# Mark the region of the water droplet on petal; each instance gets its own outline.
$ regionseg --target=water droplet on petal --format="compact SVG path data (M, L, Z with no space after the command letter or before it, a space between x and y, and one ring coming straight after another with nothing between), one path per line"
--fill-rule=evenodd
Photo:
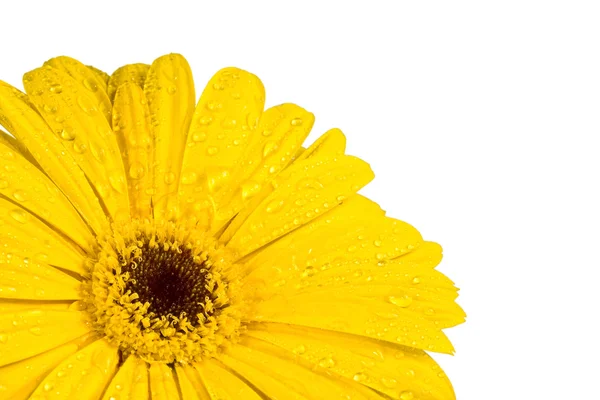
M60 134L60 137L65 140L70 141L74 140L76 137L74 130L65 128L65 129L62 130Z

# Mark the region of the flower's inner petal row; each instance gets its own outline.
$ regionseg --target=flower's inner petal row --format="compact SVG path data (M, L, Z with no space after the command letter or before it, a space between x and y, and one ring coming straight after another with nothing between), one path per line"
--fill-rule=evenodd
M252 74L236 68L225 68L214 75L205 88L195 109L188 135L183 162L180 192L183 213L192 211L197 196L205 196L208 189L213 192L221 188L223 182L229 180L233 171L240 167L239 162L251 141L255 140L257 124L263 110L265 98L264 87L258 78Z
M32 399L38 398L51 400L74 399L100 399L108 384L116 371L119 360L118 349L102 339L96 341L65 360L48 375L39 385L33 394Z
M257 201L264 199L272 192L273 186L269 184L282 170L294 160L294 156L309 133L314 123L314 116L302 108L292 104L284 104L266 110L261 118L258 130L253 136L247 150L240 159L236 168L232 171L230 179L222 181L220 186L210 188L217 205L217 211L216 222L214 231L219 228L242 210L237 219L242 222L258 204ZM225 235L222 240L227 240L229 235Z
M101 111L94 92L61 70L48 66L28 72L23 78L25 88L39 111L56 135L61 138L64 148L74 158L98 193L111 219L125 220L129 218L129 205L127 184L120 152L115 136L106 117Z
M245 337L240 345L233 348L221 357L224 364L245 378L254 385L269 398L292 398L297 397L311 399L340 399L344 398L361 399L375 399L382 398L368 388L349 379L329 376L326 371L333 366L334 361L330 358L326 357L316 365L311 365L293 354L266 342L250 337Z
M84 222L68 200L47 176L19 153L0 141L0 164L3 168L0 173L0 195L13 204L12 218L25 225L29 219L29 213L36 215L54 229L63 233L84 249L89 249L93 241L92 235ZM20 222L18 217L22 217Z
M132 217L144 219L152 216L151 200L154 183L154 139L151 135L148 105L142 88L131 82L126 82L119 87L114 100L113 117L113 129L118 138L127 174L129 195Z
M84 260L85 256L80 249L60 235L56 231L34 215L4 198L0 198L0 240L11 253L32 259L75 272L81 275L85 275Z
M268 342L289 352L289 356L303 359L316 369L320 366L325 366L326 371L363 384L396 399L410 398L427 400L446 399L454 398L452 386L440 367L423 351L368 338L317 329L268 323L250 325L247 335Z
M184 400L206 400L200 396L196 390L194 384L190 380L187 375L182 365L177 362L174 366L178 388L180 393L180 398Z
M158 219L168 219L174 217L178 214L176 202L184 148L186 139L194 109L195 97L194 85L191 71L187 62L181 55L171 54L159 58L155 60L148 72L144 87L144 92L148 100L151 122L152 136L155 140L155 181L154 193L152 198L154 217Z
M89 182L70 153L66 152L59 136L55 135L31 104L26 95L7 84L0 82L0 123L23 144L48 176L65 195L96 234L106 230L108 226L105 215L98 200L95 195Z
M20 311L0 313L0 344L3 350L0 354L0 367L37 355L80 337L89 332L92 328L86 321L87 315L83 312L75 311L42 310L29 309Z
M45 377L62 361L90 343L90 335L85 335L79 338L38 355L0 368L0 394L3 399L29 399L31 394Z
M87 68L91 70L93 72L100 83L99 87L107 93L108 93L108 84L110 77L110 75L103 71L93 66L88 65Z
M108 94L111 101L113 101L117 91L121 85L129 82L143 89L147 74L150 66L146 64L130 64L119 68L111 75L108 84Z
M154 400L164 400L179 399L179 394L177 384L173 371L168 365L161 363L154 363L150 365L149 372L150 389L151 393L150 398Z
M239 399L250 400L264 400L263 396L241 379L226 369L222 367L222 364L215 360L207 360L194 366L186 366L182 367L197 393L200 394L199 398L203 400L219 399L224 400L235 400Z
M80 62L72 58L64 56L60 56L52 59L44 63L45 67L47 65L67 73L73 79L78 82L90 92L90 97L98 109L105 117L106 121L110 123L112 106L106 90L106 81L100 77L92 70Z
M129 356L119 369L106 390L102 399L105 400L124 399L149 399L149 393L148 366L146 362L135 356Z
M0 255L0 298L12 299L49 300L78 300L80 297L80 282L76 279L57 269L37 260L15 254L2 252Z
M242 225L232 238L228 245L238 249L241 255L246 255L310 221L341 204L343 200L355 193L363 186L373 179L373 173L367 164L361 160L348 156L342 156L335 158L315 158L296 163L281 173L273 183L275 189L273 193L263 200Z

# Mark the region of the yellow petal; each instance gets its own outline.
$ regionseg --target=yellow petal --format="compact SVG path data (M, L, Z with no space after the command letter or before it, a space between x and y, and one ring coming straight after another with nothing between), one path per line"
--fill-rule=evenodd
M0 313L15 312L29 309L48 310L58 310L65 311L73 308L71 307L79 307L79 303L71 300L48 301L44 301L16 299L10 299L0 298Z
M235 400L239 399L250 400L259 400L264 399L254 389L222 366L222 364L214 360L206 360L201 363L195 365L194 368L190 367L185 369L187 375L194 384L197 392L201 394L201 400Z
M13 400L28 399L31 394L44 378L51 371L62 361L82 348L89 344L90 340L89 334L82 337L38 355L0 368L0 398Z
M228 245L237 250L241 255L245 255L312 220L339 205L344 199L353 194L373 178L373 174L368 165L359 159L348 156L342 156L337 158L320 158L308 159L292 166L281 173L274 182L275 191L260 204L240 227L231 240Z
M325 359L316 367L310 366L290 353L276 347L266 342L249 337L245 337L242 341L242 345L232 347L222 358L223 363L246 379L264 393L271 398L300 399L342 399L346 398L359 399L377 399L381 397L365 387L351 380L327 377L327 372L331 364L331 359Z
M149 378L151 394L151 399L156 400L169 400L178 399L179 397L177 385L172 369L165 364L159 363L154 363L150 365L149 372Z
M269 184L286 166L292 162L294 156L311 129L314 122L314 116L305 110L293 104L284 104L267 110L261 118L258 130L254 135L248 149L232 171L231 179L213 194L217 207L217 214L216 219L222 224L228 221L241 210L254 195L263 195L262 188L267 187L272 189ZM247 215L251 210L247 208L247 213L241 213Z
M114 100L113 119L113 129L117 136L122 153L127 174L130 203L132 216L143 219L151 217L151 199L154 177L154 153L153 140L150 135L149 112L143 89L129 81L119 87Z
M148 366L146 362L135 356L129 356L122 366L119 369L109 385L103 396L103 400L113 400L117 399L124 400L149 399Z
M178 386L180 391L181 397L184 400L204 400L197 392L194 385L187 376L187 375L183 368L180 364L175 364L175 369L177 377Z
M319 291L289 297L283 296L275 296L253 306L253 314L247 318L254 321L277 322L330 330L360 335L425 350L453 354L453 348L450 342L436 323L427 319L418 313L408 310L382 298L361 297L357 295L324 291Z
M19 141L22 145L26 147L51 180L56 184L96 233L102 232L108 227L105 215L87 179L71 155L67 153L59 138L51 130L31 104L27 96L11 86L0 81L0 121ZM48 109L52 111L50 104Z
M107 88L110 76L105 72L93 66L88 65L87 68L91 70L96 76L101 83L101 87L104 91L108 93L108 92Z
M119 359L118 349L110 344L106 340L102 339L91 344L65 360L42 381L33 394L32 399L45 399L50 400L54 399L59 400L95 400L101 398L103 392L115 373Z
M194 86L191 71L187 62L181 55L171 54L159 58L155 60L148 72L144 87L150 110L152 135L155 140L155 192L152 199L155 219L168 218L177 213L176 206L178 186L185 142L194 108L195 96Z
M296 162L298 162L311 157L335 157L344 154L346 145L346 138L340 129L331 129L317 139L309 148L304 151L297 157Z
M363 337L310 328L267 323L250 325L247 335L270 343L289 352L289 355L306 360L313 369L325 365L328 371L370 387L395 399L410 398L411 393L414 399L431 400L443 399L448 400L455 398L451 384L441 369L424 351Z
M383 212L377 204L362 196L356 195L344 201L341 205L276 241L255 254L244 266L248 271L257 270L255 274L260 274L261 270L268 270L274 267L280 271L281 279L290 274L301 275L305 273L305 268L318 270L324 265L336 262L360 260L375 263L405 254L420 244L422 240L421 236L415 228L403 222L385 217Z
M87 90L87 93L103 114L109 123L111 120L111 113L112 107L106 89L106 81L95 72L80 62L72 58L64 56L60 56L49 60L43 64L60 70L66 73Z
M80 217L69 201L46 175L33 165L19 153L0 142L0 164L3 168L0 174L0 193L13 203L10 213L16 223L27 224L29 220L23 209L38 216L53 229L60 231L84 249L89 249L94 240L93 236L85 223Z
M78 273L82 276L85 272L84 265L84 255L82 251L34 215L5 199L0 198L0 242L6 244L11 253L19 255Z
M0 298L17 299L48 300L76 300L80 298L80 282L76 279L44 263L14 254L1 252L0 255Z
M111 75L108 84L108 93L112 102L120 86L128 82L132 83L143 89L146 78L150 66L146 64L130 64L119 68Z
M15 152L21 154L25 158L38 169L42 169L37 162L29 152L25 146L15 138L11 135L1 130L0 131L0 143L10 148Z
M0 354L0 366L5 365L28 358L54 348L81 336L93 329L86 321L87 316L84 312L74 311L42 310L29 309L21 311L9 312L0 314L0 343L2 350Z
M125 173L118 145L114 134L94 95L79 82L60 69L47 66L26 73L23 79L25 88L31 99L55 134L62 139L62 143L67 152L72 155L100 196L112 219L127 219L129 215L129 204Z

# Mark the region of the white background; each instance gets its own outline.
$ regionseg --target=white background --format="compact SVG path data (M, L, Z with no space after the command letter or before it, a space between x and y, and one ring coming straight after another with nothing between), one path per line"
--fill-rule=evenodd
M231 64L259 74L266 86L268 106L291 100L316 113L317 121L310 142L330 127L341 127L348 136L348 151L370 162L378 178L363 192L380 203L389 214L416 225L427 239L438 241L445 246L445 260L440 268L462 288L459 301L468 313L467 323L448 332L458 351L455 357L437 357L453 381L459 400L530 399L599 399L600 316L599 302L600 151L600 12L591 1L413 1L309 2L190 2L24 1L2 1L0 79L19 85L22 73L57 55L69 55L110 72L124 63L149 62L167 52L181 52L190 60L199 90L215 71Z

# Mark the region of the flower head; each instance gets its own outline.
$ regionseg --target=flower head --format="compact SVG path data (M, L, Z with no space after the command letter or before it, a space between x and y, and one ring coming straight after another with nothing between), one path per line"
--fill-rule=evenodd
M197 104L190 67L182 56L173 54L157 58L152 65L127 65L108 75L68 57L57 57L23 76L26 94L0 81L0 123L9 132L0 136L0 398L155 399L262 399L266 398L349 399L454 399L449 380L425 351L452 353L454 349L442 331L465 320L463 311L454 301L458 292L451 281L434 269L441 259L441 247L425 241L413 226L386 216L376 204L356 192L374 177L367 163L345 154L345 136L333 128L307 148L301 147L313 124L314 115L295 105L284 104L264 110L265 91L258 77L237 68L222 69L209 81Z

